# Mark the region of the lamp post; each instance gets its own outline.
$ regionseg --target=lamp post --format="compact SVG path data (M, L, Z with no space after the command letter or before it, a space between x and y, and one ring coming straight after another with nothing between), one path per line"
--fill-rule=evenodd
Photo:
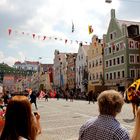
M62 62L60 60L60 74L59 78L61 78L59 79L60 81L59 85L60 87L61 90L61 82L62 78L61 80L62 76L61 77L62 72L61 70L62 66Z
M43 59L41 58L43 57L38 57L38 63L39 61L38 70L38 91L40 88L40 74L41 68L41 64L39 60Z
M74 63L74 93L76 90L76 57L75 56L73 57Z

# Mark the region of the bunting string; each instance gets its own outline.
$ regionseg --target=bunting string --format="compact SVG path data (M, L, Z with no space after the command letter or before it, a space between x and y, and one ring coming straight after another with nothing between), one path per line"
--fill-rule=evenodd
M31 36L32 38L33 39L42 41L53 40L63 41L65 44L69 43L70 44L77 43L75 44L80 44L80 43L88 45L86 44L91 44L89 42L85 41L81 41L68 39L64 38L66 39L59 37L49 36L43 35L39 35L35 33L31 33L27 32L14 30L11 28L8 29L8 34L9 36L14 35L18 36L17 35L27 36Z

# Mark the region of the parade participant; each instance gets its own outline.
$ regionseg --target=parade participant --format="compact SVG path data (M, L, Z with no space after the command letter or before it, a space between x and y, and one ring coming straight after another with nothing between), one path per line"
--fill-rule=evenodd
M137 94L135 88L135 87L132 86L128 88L128 92L127 95L132 104L132 106L134 118L136 117L136 113L138 109L138 103L139 105L138 100Z
M138 108L136 119L136 120L134 128L132 135L132 140L140 140L140 108Z
M70 92L70 101L73 102L74 95L74 91L72 89Z
M103 92L102 92L97 99L99 108L99 116L93 118L87 121L80 129L79 136L79 140L130 140L128 132L125 128L121 126L119 122L115 119L116 115L121 112L121 109L123 105L124 101L120 93L114 90L108 90Z
M93 91L91 91L93 90L89 91L88 95L88 99L89 103L89 105L91 100L94 104L93 95Z
M35 91L31 91L33 92L30 94L30 101L31 105L33 102L35 104L35 108L38 109L37 106L36 100L37 96L37 93Z
M44 95L45 101L47 100L48 102L48 93L46 92L46 88L44 91Z
M14 96L9 102L6 110L5 117L5 122L3 130L1 135L0 140L35 140L38 133L39 131L40 133L40 129L41 128L37 127L41 125L37 123L39 123L40 116L38 113L35 117L33 114L31 109L31 105L27 97L25 96Z

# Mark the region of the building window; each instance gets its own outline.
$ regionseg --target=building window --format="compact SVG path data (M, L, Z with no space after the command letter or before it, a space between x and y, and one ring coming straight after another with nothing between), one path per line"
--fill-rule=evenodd
M133 78L135 77L135 70L132 70L131 68L130 73L130 77Z
M138 78L140 78L140 69L138 69L138 73L136 74L138 74Z
M116 51L119 51L119 44L117 44L116 47Z
M134 49L134 42L133 41L129 41L129 47L130 49Z
M135 44L135 48L138 49L139 49L138 42L136 40Z
M111 52L111 47L109 47L109 55Z
M112 60L109 60L109 66L112 66Z
M96 66L98 66L98 60L96 60Z
M120 71L116 72L118 73L118 80L120 77Z
M114 72L114 79L116 79L116 72Z
M124 78L125 77L124 72L123 70L122 72L122 78Z
M129 61L130 63L134 63L135 62L135 58L134 55L129 55Z
M140 56L138 55L136 55L136 62L139 63L140 63Z
M100 57L100 65L102 65L102 59Z
M121 56L121 63L124 63L124 56Z
M106 75L106 79L108 80L108 72Z
M98 77L98 73L96 73L96 79L100 78Z
M93 81L95 79L95 75L93 73Z
M113 34L111 32L110 37L111 41L113 38Z
M92 63L92 67L94 67L94 60Z
M112 73L110 73L110 79L112 79Z
M108 67L108 61L106 61L106 67Z
M114 57L113 61L113 65L116 65L116 59Z
M120 64L120 58L118 56L117 60L117 64Z
M91 68L91 62L89 62L89 68Z

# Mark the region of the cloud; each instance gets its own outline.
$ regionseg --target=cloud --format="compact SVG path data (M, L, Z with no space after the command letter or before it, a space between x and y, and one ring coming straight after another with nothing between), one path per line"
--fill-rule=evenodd
M11 66L13 66L14 62L18 60L17 59L13 57L9 56L7 58L1 50L0 52L0 63L5 63Z
M54 55L54 50L58 49L63 52L69 52L67 51L77 52L78 48L78 44L75 43L71 44L69 43L65 44L64 40L66 39L74 41L78 40L79 41L86 41L90 43L92 36L88 34L88 25L92 25L94 30L94 34L98 35L101 38L107 31L108 26L110 18L110 10L115 7L116 11L116 17L122 19L126 18L131 19L139 19L139 8L136 3L132 3L133 7L128 3L121 0L112 0L112 3L109 4L105 3L105 0L44 0L30 0L26 2L22 0L0 0L0 12L1 22L0 31L1 45L0 43L1 50L4 54L4 59L11 57L11 61L16 60L25 60L25 58L33 60L37 60L38 56L48 57L53 59ZM37 37L33 40L32 33L34 33L43 37L44 35L48 37L49 36L61 38L63 39L63 41L53 40L55 39L49 40L47 39L43 41ZM6 31L9 27L13 29L18 31L18 35L13 32L10 37ZM75 28L75 33L71 33L72 20ZM31 35L22 35L22 31Z

